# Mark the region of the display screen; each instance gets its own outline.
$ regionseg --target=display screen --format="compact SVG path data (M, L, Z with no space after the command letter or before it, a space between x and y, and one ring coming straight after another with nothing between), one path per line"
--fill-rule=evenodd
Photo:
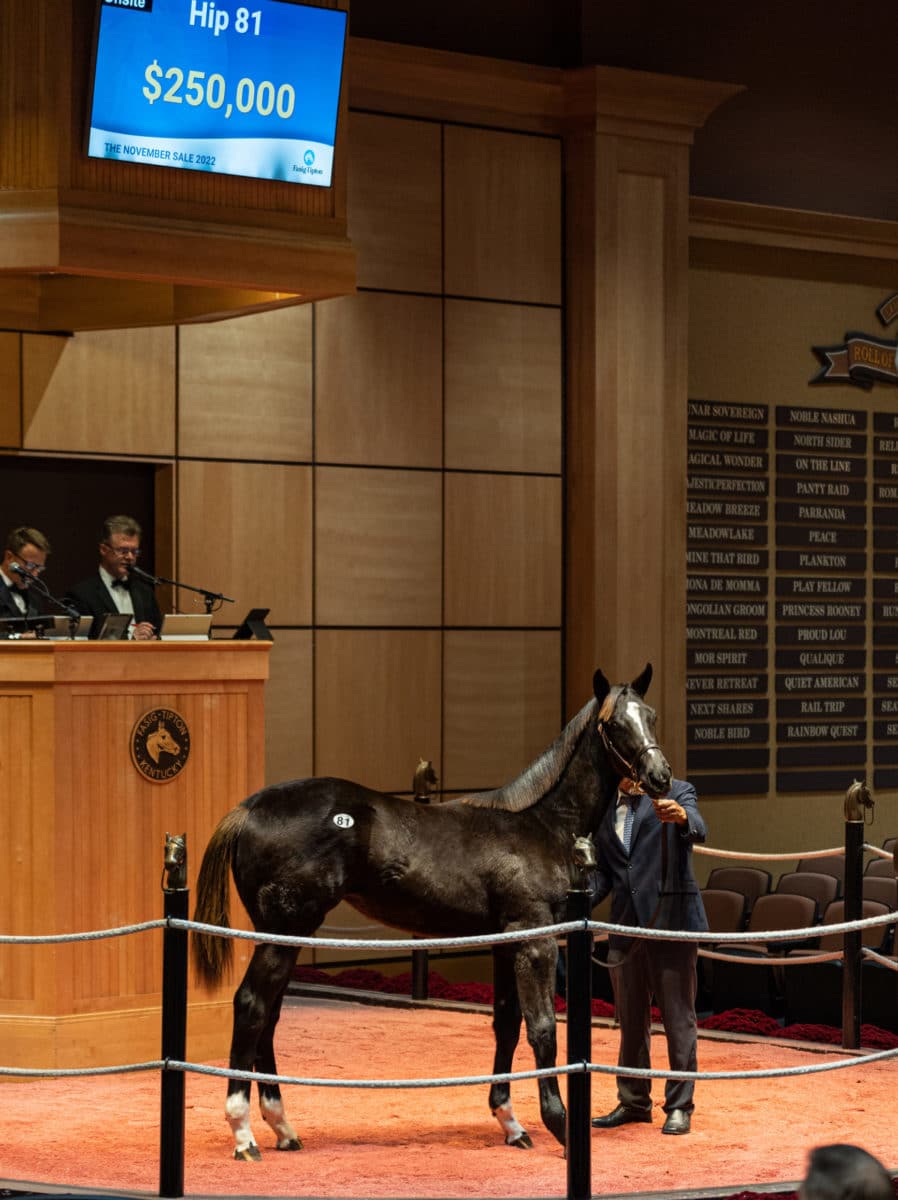
M320 186L330 186L346 30L346 13L278 0L99 0L87 153L93 157Z

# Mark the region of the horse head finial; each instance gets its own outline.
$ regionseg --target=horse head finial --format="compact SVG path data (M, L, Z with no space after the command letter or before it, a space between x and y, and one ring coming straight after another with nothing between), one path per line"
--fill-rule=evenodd
M596 867L597 863L593 839L591 834L583 836L574 835L573 847L571 857L573 866L575 870L572 875L577 874L576 884L579 888L584 890L588 889L588 873Z
M415 800L424 803L429 803L431 797L437 790L438 779L431 761L420 758L414 774L413 785L413 793Z
M186 832L179 835L165 834L165 846L162 890L170 891L183 890L187 888L187 867Z

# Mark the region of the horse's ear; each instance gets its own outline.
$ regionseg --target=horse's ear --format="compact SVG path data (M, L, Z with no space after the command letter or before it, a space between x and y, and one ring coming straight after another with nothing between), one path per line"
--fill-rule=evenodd
M593 683L594 692L597 702L601 706L611 689L611 685L601 670L597 669L594 674Z
M644 698L652 679L653 673L652 663L648 662L642 674L632 681L631 686L636 693Z

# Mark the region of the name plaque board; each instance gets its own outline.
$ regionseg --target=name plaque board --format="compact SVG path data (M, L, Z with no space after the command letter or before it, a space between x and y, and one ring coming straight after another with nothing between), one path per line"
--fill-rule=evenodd
M687 410L687 691L690 698L687 731L687 761L689 772L713 771L713 790L725 793L765 792L769 782L769 707L766 697L749 694L766 692L769 630L769 505L769 413L767 405L731 404L690 400Z

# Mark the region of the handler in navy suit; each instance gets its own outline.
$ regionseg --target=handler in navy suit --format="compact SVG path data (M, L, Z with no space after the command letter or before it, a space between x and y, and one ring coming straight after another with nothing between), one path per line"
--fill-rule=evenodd
M698 886L692 871L692 846L705 840L706 830L691 783L674 779L667 797L654 800L638 792L638 786L623 778L616 803L609 806L598 832L596 850L597 864L592 887L594 904L612 893L611 923L667 930L702 931L709 929ZM652 996L661 1010L671 1070L696 1071L697 1024L695 1015L697 943L610 935L608 960L620 1029L619 1066L650 1068L650 1033ZM617 1082L619 1104L610 1114L592 1119L594 1128L611 1128L631 1122L652 1121L651 1080L619 1075ZM685 1134L690 1131L694 1086L692 1081L666 1080L664 1134Z
M132 575L131 568L136 564L140 554L141 527L133 518L123 515L109 517L104 521L99 544L99 564L97 572L69 589L65 598L83 615L94 616L90 637L97 638L104 614L125 613L132 615L129 635L132 640L151 640L157 637L163 621L153 589Z

